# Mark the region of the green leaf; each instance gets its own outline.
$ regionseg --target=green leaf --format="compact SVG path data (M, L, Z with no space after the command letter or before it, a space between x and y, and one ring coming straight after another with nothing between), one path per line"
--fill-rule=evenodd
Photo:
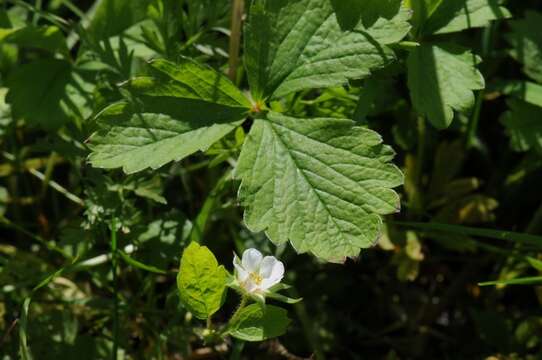
M121 258L129 265L142 270L153 273L160 274L166 274L166 271L165 271L154 266L145 264L131 257L123 251L118 252Z
M523 69L526 74L538 82L542 84L542 13L531 11L527 11L524 19L511 21L510 24L512 32L508 34L507 39L512 46L511 55L518 61L524 65Z
M46 59L19 66L14 70L8 79L7 84L9 91L6 98L6 102L11 104L12 115L16 118L21 117L25 119L28 124L41 126L46 129L55 129L75 118L82 120L88 117L91 112L91 94L93 86L85 81L74 69L68 61L56 59Z
M177 65L165 60L156 60L150 64L157 74L153 77L140 77L129 82L127 86L138 98L138 104L114 104L100 114L99 121L104 127L90 138L90 146L93 151L89 158L93 166L103 168L111 168L122 167L126 173L133 173L149 167L155 169L171 161L178 161L195 152L206 149L242 123L251 106L245 96L224 76L212 69L188 59L183 59Z
M441 129L449 126L454 118L453 110L467 112L474 104L474 95L472 91L484 88L484 79L476 67L479 59L469 51L460 47L450 44L444 44L436 45L424 44L411 51L407 60L408 72L408 84L413 104L418 112L427 116L428 120L437 128Z
M246 341L261 341L280 336L285 333L290 322L285 309L270 305L261 306L260 304L251 304L242 309L234 319L233 317L228 327L227 333L236 338Z
M440 2L439 6L435 8L428 20L424 23L422 32L425 34L438 34L455 32L468 29L487 26L493 20L510 18L511 14L507 9L499 5L500 0L448 0Z
M542 85L533 82L527 81L519 81L509 81L498 83L492 86L491 90L496 91L502 92L506 95L510 95L528 103L542 107Z
M392 19L381 18L366 30L361 23L352 31L342 31L332 6L330 0L257 0L252 4L248 23L245 29L245 63L247 68L251 90L254 98L259 101L272 95L276 98L302 89L321 88L341 85L352 79L359 79L368 76L372 70L382 67L394 60L394 53L384 45L400 41L406 34L410 27L408 20L410 13L405 7Z
M302 298L291 298L281 294L273 292L271 292L266 294L266 297L279 301L290 304L295 304L303 300Z
M133 25L145 18L147 14L147 9L153 0L140 0L136 1L126 0L99 0L95 5L88 30L97 40L103 40L113 36L118 35Z
M288 117L271 111L265 119L256 120L244 144L235 173L236 177L242 180L239 192L240 201L246 206L244 218L247 225L252 231L265 231L274 243L281 244L289 240L298 253L308 252L330 261L343 261L346 256L357 256L361 248L366 248L374 244L380 235L382 224L381 215L397 212L399 208L399 197L391 188L401 185L403 178L399 169L389 162L395 154L390 147L383 145L381 137L371 130L357 126L352 120L326 118L304 119Z
M180 299L187 309L200 319L206 319L220 309L224 301L226 292L226 286L228 278L228 274L223 266L219 266L215 257L209 249L194 242L192 242L184 251L181 261L179 273L177 279L177 283L180 294Z
M0 43L3 42L9 43L25 47L30 47L42 49L54 52L59 52L65 55L69 53L64 36L58 27L54 26L39 27L31 26L27 26L22 28L14 28L4 29L0 28Z
M523 101L510 98L507 102L510 110L503 114L501 121L506 128L506 132L510 136L512 149L519 152L527 151L531 149L536 151L542 155L542 107L532 105Z
M411 9L412 9L413 13L411 21L413 25L413 32L419 35L420 29L427 20L434 12L443 1L444 0L406 0L406 6Z
M354 28L359 23L360 19L365 27L370 27L381 17L388 19L390 19L397 15L401 8L402 0L353 0L349 1L339 0L330 0L338 21L342 28L350 30Z

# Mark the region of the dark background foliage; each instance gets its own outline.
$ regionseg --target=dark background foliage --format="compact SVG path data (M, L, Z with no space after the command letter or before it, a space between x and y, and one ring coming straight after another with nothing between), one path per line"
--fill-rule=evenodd
M294 114L353 118L379 132L398 153L395 161L406 173L405 187L401 188L402 212L386 220L386 231L378 245L341 264L324 263L309 255L297 255L290 246L274 247L263 234L254 234L245 229L236 195L239 184L227 175L237 159L249 122L204 152L175 163L129 176L120 170L102 171L87 165L87 139L98 127L92 117L106 105L125 96L118 85L132 76L149 73L145 61L154 56L174 60L186 55L226 73L227 68L231 4L228 0L46 1L4 0L0 5L0 347L1 359L14 359L31 351L35 359L106 359L118 346L120 359L225 359L240 349L245 359L315 358L342 359L542 359L542 291L536 284L479 286L479 282L534 277L542 271L539 244L499 240L470 232L469 227L505 230L542 235L542 175L541 124L532 126L532 134L539 137L527 147L512 147L505 116L542 121L542 103L526 106L525 92L512 90L537 81L523 72L522 61L510 55L522 46L510 39L515 22L524 19L527 11L542 15L540 1L504 1L513 18L494 22L486 27L438 37L466 47L484 58L479 67L486 81L486 89L476 93L477 102L469 114L456 114L451 127L441 132L418 118L411 104L405 70L406 48L396 47L399 61L371 77L340 88L306 91L284 100ZM203 242L231 270L232 253L253 247L280 257L287 266L285 281L294 286L289 295L303 297L303 302L288 307L292 323L285 337L255 345L231 341L211 348L196 336L203 325L180 306L174 279L183 247L191 240ZM58 31L43 38L33 33L3 36L2 30L27 26L56 26ZM224 308L213 319L218 323L227 320L239 301L231 291ZM431 222L462 226L451 228L414 227L410 222ZM111 257L111 229L118 233L119 257ZM235 80L243 89L248 86L242 65ZM532 37L541 36L542 24L531 23Z

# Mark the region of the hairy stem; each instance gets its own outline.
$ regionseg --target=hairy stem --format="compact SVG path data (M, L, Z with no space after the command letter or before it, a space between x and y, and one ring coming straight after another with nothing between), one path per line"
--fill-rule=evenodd
M231 28L229 50L229 66L228 75L230 79L234 82L236 82L237 74L237 70L239 63L239 57L240 47L242 20L244 9L244 0L233 0L231 23Z
M235 311L230 319L230 323L231 323L238 318L242 310L246 305L248 300L248 296L247 295L243 295L241 299L240 303L236 311Z

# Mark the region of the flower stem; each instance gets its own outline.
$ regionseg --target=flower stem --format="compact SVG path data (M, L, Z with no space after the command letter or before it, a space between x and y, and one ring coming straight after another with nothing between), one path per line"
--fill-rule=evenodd
M242 310L246 305L248 300L248 296L243 294L239 305L237 309L233 314L229 322L231 323L238 318Z

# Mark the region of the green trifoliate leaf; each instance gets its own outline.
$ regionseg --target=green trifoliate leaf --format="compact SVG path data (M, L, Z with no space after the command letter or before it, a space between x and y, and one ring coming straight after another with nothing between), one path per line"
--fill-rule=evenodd
M523 69L526 74L538 82L542 84L542 14L538 12L527 11L525 19L511 21L512 32L507 37L508 41L514 47L511 51L512 56L518 61L524 65Z
M13 72L8 79L7 84L9 91L5 101L11 105L12 114L14 118L24 118L29 125L36 125L46 129L55 129L75 118L82 120L89 116L91 112L90 104L93 86L85 81L68 61L56 59L46 59L19 66Z
M69 51L67 47L65 38L59 28L55 26L40 27L30 26L19 28L0 28L0 43L4 42L26 47L38 48L54 52L59 52L63 54L68 54Z
M258 0L253 3L245 33L245 61L252 93L256 100L261 100L270 96L280 97L292 92L313 88L322 88L341 85L352 79L358 79L368 76L372 70L382 67L394 59L394 53L384 45L400 41L406 34L410 27L408 20L411 12L404 8L391 19L380 18L367 30L361 23L351 31L343 31L338 21L330 0Z
M403 177L399 169L390 163L395 153L390 147L383 145L381 137L371 130L357 126L352 120L326 118L304 119L288 117L271 111L266 118L256 120L244 144L235 173L242 181L239 191L239 198L246 207L244 218L247 225L252 231L266 231L273 243L280 244L289 241L299 253L308 252L327 260L339 262L348 256L357 256L361 248L366 248L374 244L380 235L382 222L380 215L392 213L399 210L399 196L391 189L402 184Z
M426 115L433 126L440 129L448 127L453 119L454 111L466 112L474 105L474 97L473 90L478 90L484 88L484 79L476 66L480 59L467 50L451 44L443 44L437 45L423 44L410 52L407 62L408 72L408 84L413 104L419 113Z
M242 309L234 319L233 317L228 325L227 333L236 338L246 341L255 342L277 337L285 333L290 322L285 309L271 305L251 304Z
M536 151L542 155L542 107L532 105L523 101L512 99L507 100L509 110L504 114L501 120L506 127L506 132L510 137L512 149L519 152L526 151L531 149Z
M511 15L507 9L500 5L500 0L448 0L441 1L439 6L435 8L428 20L423 24L422 31L425 34L436 34L456 32L468 29L487 26L493 20L509 18Z
M105 127L92 136L90 145L93 151L89 158L93 166L104 168L122 167L126 173L133 173L149 167L155 169L171 161L180 160L195 152L206 149L237 126L243 121L251 106L248 100L227 78L210 68L184 58L178 65L162 60L156 60L151 65L157 72L157 76L136 78L129 83L128 87L137 97L139 104L116 104L105 110L100 116L100 121Z
M181 261L177 282L181 301L185 307L199 319L206 319L220 309L225 298L226 290L226 284L228 280L228 274L223 266L219 266L215 257L209 249L194 242L192 242L184 251Z

